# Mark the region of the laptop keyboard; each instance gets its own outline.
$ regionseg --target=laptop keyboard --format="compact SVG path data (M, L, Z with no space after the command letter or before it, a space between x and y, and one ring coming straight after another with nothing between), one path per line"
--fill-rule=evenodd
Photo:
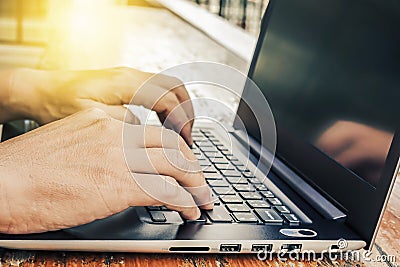
M217 199L214 203L214 209L211 211L202 211L202 215L198 220L190 221L183 219L184 223L248 223L259 224L280 225L284 224L291 225L300 225L300 221L295 214L276 197L260 179L255 177L252 172L221 143L213 134L210 130L201 130L195 129L192 134L194 140L194 144L192 150L197 157L202 168L207 182ZM169 223L166 215L177 212L169 210L165 206L157 207L146 207L149 216L154 223Z

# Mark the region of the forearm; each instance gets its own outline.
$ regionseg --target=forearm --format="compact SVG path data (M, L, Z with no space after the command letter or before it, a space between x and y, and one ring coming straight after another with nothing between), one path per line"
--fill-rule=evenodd
M29 69L20 69L15 69L3 71L0 71L0 123L2 123L13 120L22 119L31 119L35 117L35 107L39 106L41 101L39 95L40 87L49 85L49 72L45 71Z
M9 102L11 86L11 77L13 73L13 70L3 70L1 71L0 72L0 123L5 122L9 120L13 117L12 112L9 107Z
M7 146L0 142L0 175L1 173L0 182L0 233L7 233L9 228L10 222L10 218L9 201L8 197L10 193L5 185L11 180L13 180L12 174L10 172L10 168L7 164L7 154L5 150Z

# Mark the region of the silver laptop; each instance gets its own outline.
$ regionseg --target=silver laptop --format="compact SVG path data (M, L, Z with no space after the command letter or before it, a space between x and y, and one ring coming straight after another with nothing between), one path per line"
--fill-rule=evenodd
M193 151L198 157L208 183L217 198L214 211L203 211L199 220L189 221L181 218L179 214L164 207L133 207L111 217L85 225L60 231L28 235L0 235L0 247L26 249L98 251L228 253L289 252L348 250L371 248L399 167L400 143L398 102L400 98L400 27L400 10L396 1L352 0L271 0L262 22L261 31L248 76L258 87L271 107L260 105L251 82L246 83L240 103L232 129L227 135L212 123L199 125L193 132L194 144ZM269 127L260 127L255 115L272 110L276 127L276 146L272 148L261 143L262 136L272 136ZM271 160L271 149L276 156Z

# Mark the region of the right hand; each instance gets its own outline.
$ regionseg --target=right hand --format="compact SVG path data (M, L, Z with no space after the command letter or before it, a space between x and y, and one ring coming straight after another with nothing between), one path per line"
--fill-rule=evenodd
M184 218L195 219L201 215L197 205L205 209L213 209L210 191L194 155L181 137L173 131L162 128L127 124L112 118L100 109L86 110L52 123L0 144L0 171L2 175L0 182L1 193L0 198L0 232L17 234L49 231L72 227L107 217L133 206L164 205L181 213ZM122 137L123 130L125 137L124 143Z

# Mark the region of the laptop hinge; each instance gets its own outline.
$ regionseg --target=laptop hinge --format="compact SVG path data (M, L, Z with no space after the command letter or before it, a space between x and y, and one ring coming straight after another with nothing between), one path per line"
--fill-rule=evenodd
M253 154L263 162L270 164L273 159L273 163L271 168L273 172L285 182L314 208L326 219L338 221L343 221L346 219L347 215L340 210L296 173L283 163L279 158L275 157L265 148L261 148L258 142L254 138L245 135L244 131L235 131L231 133L238 139L238 141L249 146L252 154Z

